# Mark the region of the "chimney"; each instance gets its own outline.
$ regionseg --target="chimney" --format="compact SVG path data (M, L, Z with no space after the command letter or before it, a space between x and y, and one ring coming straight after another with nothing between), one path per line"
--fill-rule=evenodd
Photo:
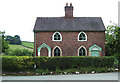
M71 2L69 7L67 2L66 4L65 9L65 18L73 18L73 7Z

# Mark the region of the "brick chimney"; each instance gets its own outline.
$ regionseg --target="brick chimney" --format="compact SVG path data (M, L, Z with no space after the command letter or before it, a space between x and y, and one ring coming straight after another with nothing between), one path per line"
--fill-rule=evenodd
M73 18L73 7L71 2L69 7L67 2L66 4L65 9L65 18Z

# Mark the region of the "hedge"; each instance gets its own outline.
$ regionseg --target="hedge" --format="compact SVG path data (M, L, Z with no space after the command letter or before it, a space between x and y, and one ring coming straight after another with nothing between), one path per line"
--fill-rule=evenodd
M65 57L67 56L59 57L37 57L21 56L2 56L2 67L3 71L17 71L29 69L34 69L34 64L36 64L37 69L44 69L53 70L53 71L57 69L55 68L59 68L61 70L70 69L72 68L73 70L73 68L77 69L89 67L94 67L98 68L102 67L100 68L104 67L111 68L114 66L114 57L84 57L80 56L82 57L74 56L69 56Z

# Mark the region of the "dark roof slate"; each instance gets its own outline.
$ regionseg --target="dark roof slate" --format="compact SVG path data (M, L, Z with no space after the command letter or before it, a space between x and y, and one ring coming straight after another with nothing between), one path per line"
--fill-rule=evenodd
M67 18L61 17L37 17L35 25L33 31L105 31L105 27L101 18L102 17L74 17L73 19L69 18L65 19Z

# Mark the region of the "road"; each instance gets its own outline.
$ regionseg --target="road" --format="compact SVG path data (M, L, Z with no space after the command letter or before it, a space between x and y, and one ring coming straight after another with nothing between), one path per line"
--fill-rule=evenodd
M118 72L114 72L112 73L104 73L90 74L81 74L67 75L51 75L37 76L2 76L2 80L118 80Z

